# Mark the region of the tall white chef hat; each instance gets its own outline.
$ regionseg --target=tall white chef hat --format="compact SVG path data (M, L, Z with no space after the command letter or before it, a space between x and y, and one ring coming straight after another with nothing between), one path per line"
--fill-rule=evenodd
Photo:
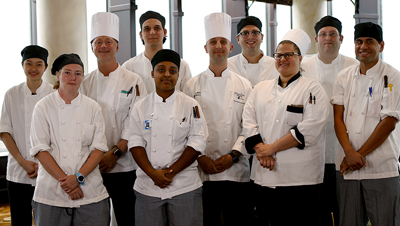
M211 13L204 18L205 32L206 38L206 42L212 38L218 37L222 37L227 39L231 42L231 18L228 14L224 13Z
M290 29L285 35L282 40L287 40L291 41L297 45L301 52L301 56L305 56L311 45L311 40L307 33L304 31L300 29Z
M115 14L108 12L98 12L92 16L91 23L91 41L93 41L96 37L101 36L108 36L113 38L118 41L119 41L119 17Z

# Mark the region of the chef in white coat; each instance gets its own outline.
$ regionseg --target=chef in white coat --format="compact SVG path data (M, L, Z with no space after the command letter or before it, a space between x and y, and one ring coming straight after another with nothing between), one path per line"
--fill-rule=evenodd
M318 21L314 26L316 35L315 39L318 51L319 53L305 60L302 64L304 71L302 74L306 77L314 79L322 84L329 98L333 96L333 87L337 74L342 70L352 65L360 63L356 59L345 56L339 53L340 46L343 41L342 28L342 24L337 18L330 16L325 16ZM335 159L337 146L339 145L334 129L333 108L330 108L330 114L325 131L326 138L325 153L325 167L323 189L323 201L322 199L323 210L322 217L324 225L333 225L332 212L334 217L336 226L339 226L339 212L336 194L336 178Z
M228 67L227 58L233 47L230 40L231 36L231 17L224 13L211 13L204 18L206 38L205 50L209 55L209 68L186 83L184 92L198 101L202 108L207 122L209 134L205 154L198 158L203 184L203 203L204 225L224 225L221 221L221 214L225 225L242 225L251 224L251 209L248 197L244 195L250 188L250 172L248 159L244 156L246 152L243 145L242 122L242 114L244 105L252 89L249 81L233 72Z
M198 103L194 99L175 89L179 74L181 60L179 54L171 50L164 49L156 53L152 59L153 70L152 74L156 85L156 90L134 105L130 119L130 129L129 148L140 168L137 171L137 179L134 186L136 197L136 225L144 226L165 225L182 225L203 226L202 211L202 183L198 173L196 160L199 154L204 154L207 135L207 127L204 116Z
M152 67L151 60L156 53L163 48L163 44L166 40L167 33L167 29L165 27L165 19L162 15L157 12L152 11L148 11L140 16L139 21L141 30L139 33L140 38L145 47L145 51L127 61L121 66L131 71L140 75L144 82L148 93L155 91L155 84L153 79L151 73L153 69ZM181 58L181 63L179 77L177 82L176 89L180 91L182 90L186 82L192 77L190 69L188 63Z
M236 37L238 42L242 49L242 53L233 56L228 59L228 66L231 71L236 73L244 77L250 81L253 87L261 81L272 79L276 78L279 74L275 67L275 60L271 57L264 54L260 47L264 36L261 31L262 29L262 24L259 18L252 16L248 16L240 20L240 21L237 25L237 33Z
M323 131L329 115L329 100L322 86L314 80L301 76L300 65L303 55L308 51L311 42L309 37L302 29L291 29L279 44L274 55L276 68L280 74L277 79L260 82L254 89L246 103L243 115L243 123L246 149L250 154L254 154L251 177L255 184L252 192L257 199L256 204L257 220L259 224L269 221L271 225L294 225L298 224L319 225L319 193L323 179L325 137Z
M108 149L104 132L105 126L100 106L93 100L78 92L84 74L82 62L77 54L63 54L54 61L52 68L52 74L57 76L58 84L58 90L47 96L37 103L32 114L31 137L32 147L29 152L31 157L35 157L40 163L32 205L35 225L75 225L84 224L109 226L109 203L108 194L103 184L98 165L104 154Z
M31 204L36 182L38 167L37 160L33 158L28 154L31 147L30 138L30 127L33 109L36 103L41 99L54 91L53 86L43 81L42 77L47 67L48 52L45 48L35 45L31 45L26 47L21 51L22 61L22 67L26 76L26 81L12 88L6 92L4 99L0 123L0 136L9 153L7 167L7 187L11 216L11 224L17 226L22 225L31 225L32 221L32 209Z
M116 54L119 48L119 19L117 15L107 12L100 12L92 15L91 44L91 48L97 59L98 68L85 76L80 88L81 93L93 99L101 106L106 128L105 132L109 151L105 154L100 163L100 170L102 173L103 181L112 200L113 208L118 226L129 225L133 225L134 219L134 210L135 198L133 188L134 182L136 178L136 172L137 166L131 154L126 154L129 135L129 112L135 102L148 94L140 76L121 67L116 60Z
M356 24L354 33L355 53L360 64L349 67L339 73L334 86L333 96L331 99L334 109L335 130L340 144L337 150L336 162L338 195L340 214L340 225L352 225L356 226L367 225L369 219L372 225L381 225L394 226L400 225L400 197L399 158L400 153L399 144L400 129L397 125L400 115L400 97L398 88L400 87L400 72L388 64L379 59L379 54L384 50L383 32L380 26L371 22Z

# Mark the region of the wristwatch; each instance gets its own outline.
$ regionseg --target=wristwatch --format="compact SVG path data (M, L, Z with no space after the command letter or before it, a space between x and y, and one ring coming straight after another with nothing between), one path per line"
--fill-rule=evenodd
M80 174L82 173L77 172L75 175L77 178L77 180L80 185L84 185L85 179L84 175Z
M236 163L239 161L239 156L235 155L233 152L229 153L229 154L232 158L233 162Z
M122 156L123 154L123 152L116 146L115 145L112 149L113 152L118 158Z

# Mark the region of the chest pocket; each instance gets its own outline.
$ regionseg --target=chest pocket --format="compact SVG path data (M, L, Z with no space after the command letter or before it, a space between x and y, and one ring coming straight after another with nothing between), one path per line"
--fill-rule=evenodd
M303 120L303 113L304 109L303 106L299 106L287 105L286 114L286 123L290 126L295 126L300 122Z
M132 101L133 96L134 97L132 93L129 94L125 93L119 93L117 102L117 106L116 111L120 113L128 113L130 108L130 105Z
M375 94L371 96L369 96L368 100L367 117L380 117L380 112L382 108L381 103L382 103L382 99L383 95L381 94Z
M190 130L190 126L189 122L185 121L186 122L179 122L176 120L174 120L172 132L173 140L181 142L188 137Z
M87 146L91 145L93 140L94 134L96 127L95 125L91 125L87 123L83 123L82 130L82 137L81 135L82 146Z

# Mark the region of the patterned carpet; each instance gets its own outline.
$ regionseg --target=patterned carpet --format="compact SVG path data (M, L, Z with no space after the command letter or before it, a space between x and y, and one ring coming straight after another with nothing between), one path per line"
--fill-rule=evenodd
M10 213L10 209L8 204L0 204L0 226L11 226L11 220Z

